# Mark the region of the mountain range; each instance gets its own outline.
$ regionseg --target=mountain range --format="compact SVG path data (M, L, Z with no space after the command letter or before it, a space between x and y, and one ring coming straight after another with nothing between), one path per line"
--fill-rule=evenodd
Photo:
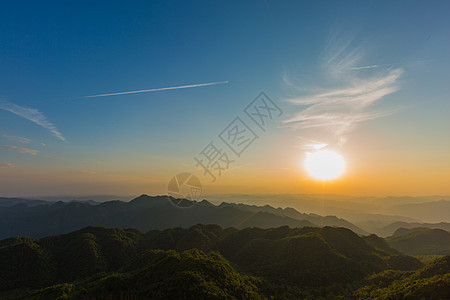
M424 274L423 263L390 247L380 238L373 236L362 238L347 228L327 227L320 228L314 227L290 228L286 226L266 229L256 228L240 229L198 224L186 229L177 228L144 232L134 229L122 229L95 227L91 226L71 233L36 239L25 237L16 237L0 240L0 297L11 299L159 299L328 299L340 297L359 299L353 295L364 295L368 289L375 290L384 286L379 282L365 285L365 279L379 273L383 283L389 285L394 279L385 276L383 272L395 272L395 276L404 278L420 271L424 280L440 272L445 274L450 272L448 261L449 256L435 263L441 267ZM434 295L442 294L442 287L434 285ZM449 285L447 277L444 288Z
M260 207L241 204L223 203L217 206L205 200L195 203L183 200L189 208L174 207L167 196L153 196L142 195L128 202L114 201L93 204L88 202L51 202L41 203L42 200L30 200L8 207L0 207L0 238L5 238L13 236L21 236L40 237L70 232L88 226L98 226L128 228L135 228L145 231L153 229L163 229L177 227L188 227L198 223L211 224L217 224L221 226L242 228L249 227L271 228L285 225L293 227L314 226L339 226L348 228L359 234L366 234L368 233L345 220L332 216L323 217L313 214L303 214L291 208L274 208L268 205Z
M256 194L250 195L246 194L219 194L215 195L208 195L207 199L213 203L221 203L222 201L234 203L243 203L261 206L267 204L272 206L291 207L299 211L310 213L315 213L321 215L334 215L347 220L361 227L358 223L369 221L377 222L381 222L380 228L397 221L427 223L450 222L450 214L448 214L450 203L450 195L422 196L412 197L408 196L396 197L391 196L385 197L355 196L327 194Z
M447 223L432 224L408 222L395 222L382 228L381 232L389 236L385 238L367 232L346 220L333 216L323 216L313 213L302 213L292 208L278 208L268 205L262 206L225 202L216 205L206 200L195 202L163 196L142 195L130 201L79 201L55 202L39 199L0 198L0 239L0 274L0 298L13 299L304 299L445 299L450 289L450 235Z
M402 228L407 229L419 228L438 229L444 230L450 232L450 223L445 222L435 223L421 223L413 222L407 223L409 222L395 222L393 223L373 231L378 235L384 237L386 237L394 235L398 229Z
M382 215L371 215L366 217L379 220L375 221L369 220L355 224L336 216L323 216L313 213L302 213L293 208L276 208L267 204L261 206L238 203L224 202L216 205L206 200L194 203L183 199L184 206L193 206L187 209L173 206L167 196L152 196L142 195L128 202L118 200L99 202L86 198L82 201L72 200L66 197L66 202L59 201L55 202L46 199L0 198L0 238L22 235L34 237L39 237L70 232L90 225L99 226L127 228L136 228L141 230L162 229L176 227L188 227L198 223L213 224L218 224L225 227L233 226L238 228L251 227L257 227L266 228L286 225L294 227L305 226L336 226L348 228L361 235L367 235L373 233L383 237L391 236L398 228L415 228L420 227L450 231L450 223L443 222L439 223L402 222L395 220L404 219L413 220L401 217ZM106 199L113 196L98 196L97 198Z

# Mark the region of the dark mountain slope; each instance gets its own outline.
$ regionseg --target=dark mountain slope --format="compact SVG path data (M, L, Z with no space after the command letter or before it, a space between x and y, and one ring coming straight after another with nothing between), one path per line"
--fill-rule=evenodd
M391 246L405 253L412 255L445 255L450 254L450 233L440 229L431 229L411 229L410 230L400 229L392 236L386 239Z
M380 251L383 251L389 254L396 255L396 254L400 254L401 252L390 246L385 239L381 238L374 234L370 234L372 235L362 237L363 239L367 244Z

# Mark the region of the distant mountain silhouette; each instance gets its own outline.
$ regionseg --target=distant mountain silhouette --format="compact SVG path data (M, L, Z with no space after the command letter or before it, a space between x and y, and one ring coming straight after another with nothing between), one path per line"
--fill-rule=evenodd
M383 237L387 237L392 235L400 228L410 229L415 228L441 229L445 230L450 232L450 223L443 222L437 223L419 223L415 222L411 223L405 222L395 222L393 223L388 225L375 231L374 233L378 235Z
M59 202L57 201L68 202L85 202L100 203L110 201L114 201L118 200L127 202L136 197L137 196L130 196L108 195L55 195L50 196L28 197L26 199L42 199L53 202Z
M375 233L373 229L377 229L398 221L405 222L423 222L434 223L443 221L450 222L448 211L448 207L442 204L441 199L450 203L450 195L443 195L419 197L378 197L362 196L358 197L346 195L320 194L253 194L249 195L243 194L225 194L223 195L209 195L207 199L214 203L227 202L252 204L260 206L267 204L272 206L291 207L302 212L310 212L322 215L332 215L337 216L351 222L364 230ZM403 205L406 209L401 209Z
M50 201L38 199L34 199L16 198L12 198L0 197L0 207L10 207L19 204L25 204L28 206L48 205L52 204L52 202Z
M85 202L72 202L68 203L60 202L35 206L28 206L25 202L11 207L0 207L0 238L15 236L21 236L40 237L70 232L88 226L98 226L128 228L135 228L145 231L153 229L162 229L176 227L189 227L197 223L216 224L226 227L234 226L239 228L252 227L270 228L285 225L292 227L315 226L312 222L275 214L264 211L250 211L232 206L217 207L206 201L199 202L188 209L180 209L171 204L166 196L151 197L143 194L129 202L111 201L95 205Z
M369 233L349 222L343 219L341 219L335 216L322 216L315 214L309 214L301 213L296 210L292 208L275 208L269 205L260 206L252 205L248 205L240 203L239 204L222 202L218 207L234 207L243 210L253 212L267 212L272 214L296 219L301 220L306 220L318 226L331 226L344 227L350 229L355 232L361 235L368 235Z
M445 255L450 254L450 233L444 230L440 229L416 228L411 229L399 228L393 235L385 240L393 247L405 253L412 255Z
M413 203L398 205L388 208L388 211L393 214L399 214L417 219L422 221L429 222L450 222L450 201L446 200L435 201L422 203Z
M428 231L429 229L430 228L422 227L415 227L413 228L398 228L391 237L396 237L408 234L415 232L424 231Z
M357 226L369 232L378 234L381 229L393 223L400 222L413 223L419 221L416 219L410 218L397 215L393 215L371 214L363 213L345 213L340 216L351 222Z

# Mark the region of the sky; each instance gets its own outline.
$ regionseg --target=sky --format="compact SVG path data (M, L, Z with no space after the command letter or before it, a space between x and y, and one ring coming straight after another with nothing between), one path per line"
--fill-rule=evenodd
M268 1L85 1L2 1L0 14L0 196L111 194L123 195L166 194L169 180L180 173L191 173L200 180L204 194L230 193L331 193L354 195L450 195L450 57L450 3L446 1ZM324 182L311 177L304 169L304 157L322 147L340 154L346 162L346 172L338 179ZM245 133L231 141L233 129Z

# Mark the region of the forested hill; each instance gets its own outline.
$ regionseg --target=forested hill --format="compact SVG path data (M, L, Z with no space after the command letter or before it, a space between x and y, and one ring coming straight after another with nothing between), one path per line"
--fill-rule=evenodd
M0 240L0 297L18 297L42 299L63 296L75 299L97 297L101 299L233 299L256 299L271 296L288 299L328 297L339 295L352 295L368 276L386 270L412 271L421 268L423 264L415 258L404 255L391 248L376 236L371 236L369 241L344 228L322 227L290 228L286 226L268 229L252 228L241 229L225 228L215 225L196 225L188 229L176 228L164 230L152 230L145 233L135 229L110 229L99 227L88 227L72 233L37 239L21 237Z
M175 199L164 196L153 196L142 195L129 202L113 201L97 204L82 202L56 202L30 206L25 202L12 206L0 207L0 239L15 236L41 237L71 232L89 226L100 226L122 228L136 228L143 231L180 227L187 228L198 223L209 224L217 224L224 227L234 227L243 228L248 227L271 228L286 225L292 227L315 226L337 226L349 228L359 234L368 234L351 223L333 216L322 217L317 215L300 213L293 209L276 209L267 205L259 207L255 206L227 204L216 206L205 200L194 204L187 200L176 200L180 205L193 207L181 209L173 205L169 200L175 201Z
M439 255L446 255L450 254L450 233L444 230L439 229L417 228L410 229L400 228L395 233L393 236L386 238L387 242L393 247L411 255L428 255L432 254Z

